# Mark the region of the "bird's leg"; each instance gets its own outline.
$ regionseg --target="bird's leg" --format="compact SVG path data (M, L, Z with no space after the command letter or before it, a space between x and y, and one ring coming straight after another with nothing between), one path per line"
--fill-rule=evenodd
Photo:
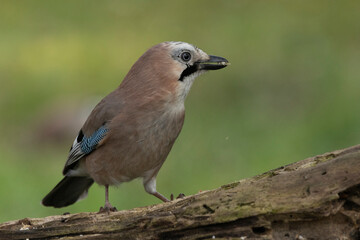
M109 213L110 212L114 212L118 210L110 204L109 199L109 185L105 185L105 203L104 207L101 207L99 211L100 213L105 212Z
M143 180L143 184L146 191L147 192L158 198L164 202L169 202L170 200L165 197L161 194L156 191L156 176L151 177L153 178L148 179L144 178Z
M158 198L164 202L170 202L170 200L165 197L161 194L157 192L156 192L151 195L153 195Z

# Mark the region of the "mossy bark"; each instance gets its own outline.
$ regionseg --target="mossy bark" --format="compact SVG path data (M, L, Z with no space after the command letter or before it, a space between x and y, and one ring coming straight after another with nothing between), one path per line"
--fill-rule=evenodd
M39 219L33 218L28 218L0 224L0 239L179 239L211 239L215 238L262 239L360 239L360 145L337 151L306 159L271 171L258 176L225 185L217 189L203 192L167 203L108 214L104 213L82 213L48 217Z

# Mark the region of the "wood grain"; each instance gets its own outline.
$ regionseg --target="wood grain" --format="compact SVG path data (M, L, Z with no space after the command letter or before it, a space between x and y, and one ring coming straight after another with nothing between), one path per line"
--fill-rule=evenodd
M27 218L0 224L0 239L156 239L217 239L221 238L254 239L360 239L360 144L353 147L328 153L310 158L270 171L258 176L225 185L215 190L207 191L170 202L146 207L112 213L82 213L47 217L43 218Z

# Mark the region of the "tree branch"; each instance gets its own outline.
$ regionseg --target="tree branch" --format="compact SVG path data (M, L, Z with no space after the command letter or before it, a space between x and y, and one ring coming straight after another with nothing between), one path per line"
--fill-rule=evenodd
M167 203L107 214L89 213L82 213L47 217L43 218L27 218L0 224L0 239L136 239L193 239L234 238L247 239L251 238L262 239L360 239L360 145L329 153L310 158L270 171L258 176L225 185L217 189L203 192Z

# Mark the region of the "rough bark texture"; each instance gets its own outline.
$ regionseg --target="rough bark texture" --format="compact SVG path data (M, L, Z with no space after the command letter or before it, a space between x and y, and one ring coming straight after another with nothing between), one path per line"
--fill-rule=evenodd
M133 239L211 239L215 238L262 239L360 239L360 145L349 148L320 155L276 169L255 177L226 185L214 190L204 192L167 203L108 214L88 213L82 213L48 217L39 219L34 219L27 218L0 224L0 239Z

